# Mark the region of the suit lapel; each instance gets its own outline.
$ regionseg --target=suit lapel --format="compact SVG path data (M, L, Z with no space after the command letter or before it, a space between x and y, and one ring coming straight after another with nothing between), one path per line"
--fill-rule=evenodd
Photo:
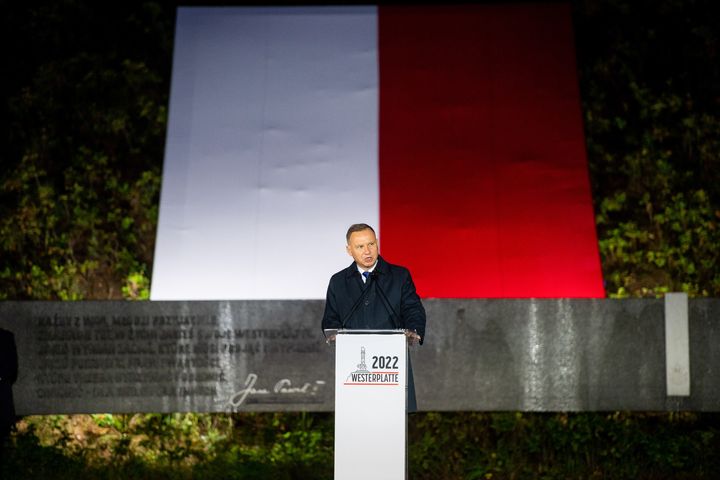
M346 270L346 283L350 296L353 300L353 302L361 295L364 289L365 285L360 278L360 274L354 261Z

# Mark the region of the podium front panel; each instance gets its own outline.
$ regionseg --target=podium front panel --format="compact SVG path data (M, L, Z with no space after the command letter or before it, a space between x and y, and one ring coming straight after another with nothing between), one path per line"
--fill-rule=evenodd
M406 338L403 333L380 334L342 334L337 335L336 358L335 413L335 480L366 479L380 480L387 479L401 480L405 478L406 450L407 349Z

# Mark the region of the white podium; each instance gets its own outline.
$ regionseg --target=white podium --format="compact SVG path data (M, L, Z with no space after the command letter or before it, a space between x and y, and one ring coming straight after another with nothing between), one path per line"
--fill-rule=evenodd
M334 480L404 480L406 475L407 429L407 341L403 330L339 330L336 339L335 412L335 453Z

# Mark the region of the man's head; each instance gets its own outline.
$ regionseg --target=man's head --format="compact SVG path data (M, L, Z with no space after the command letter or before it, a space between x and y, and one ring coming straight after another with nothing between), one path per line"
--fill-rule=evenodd
M369 269L376 263L378 256L378 244L375 232L373 228L366 224L353 224L348 230L346 236L347 245L346 247L348 254L352 256L358 266L364 269Z

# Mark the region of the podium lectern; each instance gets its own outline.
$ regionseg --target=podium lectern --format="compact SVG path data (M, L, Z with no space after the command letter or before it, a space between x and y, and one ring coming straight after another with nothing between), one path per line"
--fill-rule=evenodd
M335 480L369 479L374 480L404 480L406 475L407 373L408 348L404 330L339 330L336 337L335 412Z

